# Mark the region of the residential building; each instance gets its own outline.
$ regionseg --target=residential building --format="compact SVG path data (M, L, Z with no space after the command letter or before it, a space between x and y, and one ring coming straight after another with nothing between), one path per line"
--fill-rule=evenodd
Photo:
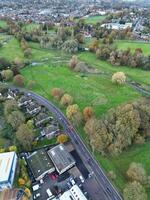
M51 173L55 171L55 168L52 162L44 149L39 149L41 150L38 150L32 153L27 159L28 164L33 174L35 179L38 181L44 177L47 173Z
M75 161L72 156L67 150L65 146L63 144L59 144L61 145L58 145L48 151L48 154L53 162L59 174L61 174L65 172L75 165Z
M118 24L120 23L109 23L105 24L102 24L101 27L104 27L108 29L117 30L121 30L129 28L132 28L132 23Z
M17 156L15 152L8 152L6 153L0 153L0 190L2 190L8 188L12 188L13 183L16 169L17 163Z
M58 135L60 131L59 127L57 126L59 125L56 126L52 124L42 129L41 133L42 137L48 137L46 138L50 139Z
M19 107L24 106L26 106L32 102L32 98L28 96L23 95L18 101L18 105Z
M19 90L17 89L10 89L9 87L7 94L7 99L15 99L19 94Z
M53 120L53 117L49 115L48 114L43 112L42 114L42 111L39 115L38 114L34 120L36 128L37 127L38 127L43 124L47 123L49 121Z
M26 108L26 112L30 115L34 115L39 113L41 109L41 106L38 104L34 102L32 102L28 104Z

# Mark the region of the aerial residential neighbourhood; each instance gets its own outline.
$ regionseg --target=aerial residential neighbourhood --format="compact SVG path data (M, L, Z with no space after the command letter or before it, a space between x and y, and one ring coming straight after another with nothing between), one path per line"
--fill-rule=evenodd
M150 200L150 64L150 2L145 0L20 0L0 0L0 200Z

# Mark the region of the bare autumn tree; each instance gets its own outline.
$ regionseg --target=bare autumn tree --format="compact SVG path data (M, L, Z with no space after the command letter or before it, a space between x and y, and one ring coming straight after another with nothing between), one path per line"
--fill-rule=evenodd
M89 141L93 151L94 152L95 150L99 152L104 153L108 146L112 141L112 134L110 134L108 133L107 128L103 122L97 119L93 118L92 118L86 122L84 129L87 134L89 137Z
M146 173L146 171L141 163L138 163L132 162L129 167L129 168L126 173L127 177L130 181L137 181L141 183L142 184L147 184L148 177Z
M27 59L30 55L31 57L32 52L31 48L28 48L24 50L24 55Z
M21 87L24 86L24 77L21 75L20 74L16 75L13 79L13 83L16 85Z
M146 192L143 186L138 182L134 181L135 182L131 182L127 184L123 191L123 194L124 200L135 200L133 199L140 200L146 200L148 199L147 196Z
M5 70L4 69L1 73L4 80L5 79L7 81L8 81L12 80L13 76L13 71L9 69Z
M61 105L66 106L71 105L73 102L73 97L72 96L68 94L64 94L61 99L60 102Z
M97 48L98 50L99 45L99 41L96 39L94 40L93 40L91 44L89 46L89 50L92 52L96 52Z
M69 138L68 137L66 134L61 134L57 136L57 142L61 144L62 144L68 141Z
M80 110L78 105L76 104L72 105L71 105L67 107L66 112L67 118L75 125L79 125L82 121L82 114Z
M140 117L140 128L139 126L140 133L139 131L140 135L141 136L145 138L150 137L150 122L149 124L150 120L150 102L149 98L143 98L141 99L140 99L137 101L133 103L133 107L134 106L136 110L138 110Z
M53 88L51 91L51 96L57 100L60 100L64 93L63 89L59 88Z
M19 141L26 151L27 150L31 150L32 144L32 143L34 136L33 130L26 125L27 124L24 124L20 125L16 133L16 136Z
M25 122L25 118L22 112L18 111L13 111L8 117L8 123L10 123L12 127L13 127L16 131L18 127Z
M102 153L118 154L120 153L134 142L134 140L139 133L139 129L141 122L139 111L137 110L133 104L125 104L115 109L111 109L107 114L103 116L100 120L92 118L93 119L88 120L84 127L85 131L89 137L89 141L94 151L96 148L96 150Z
M122 72L117 72L113 74L112 78L112 82L119 85L123 85L125 83L126 79L126 77L124 73Z
M78 62L78 59L76 55L72 56L72 57L69 63L69 67L72 69L74 69L76 66Z
M93 117L93 111L92 107L85 107L83 111L83 115L84 119L86 122Z
M18 110L18 106L16 101L14 100L7 100L6 102L5 100L4 107L4 113L5 117L6 117L14 111Z

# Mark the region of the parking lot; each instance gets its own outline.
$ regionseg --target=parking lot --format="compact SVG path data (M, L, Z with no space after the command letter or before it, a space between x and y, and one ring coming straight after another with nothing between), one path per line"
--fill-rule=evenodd
M42 180L43 183L37 182L36 182L31 186L34 187L35 185L39 185L39 188L35 191L33 191L33 195L35 198L33 199L37 199L44 200L42 199L46 200L48 198L47 189L50 189L53 195L57 195L62 192L66 191L68 189L68 185L66 184L68 183L71 176L71 174L67 172L62 175L58 176L58 174L57 173L47 174ZM40 193L40 197L39 195Z
M89 173L86 167L78 154L71 143L70 142L66 145L67 147L67 149L73 157L76 163L77 164L64 173L60 175L55 171L55 172L50 174L46 174L42 180L40 181L35 181L34 177L31 170L28 165L28 162L26 158L29 154L30 153L23 153L22 155L25 159L27 164L28 174L29 172L32 181L33 195L33 199L41 200L45 200L49 198L47 191L49 189L54 196L56 196L60 193L62 193L66 191L70 188L71 188L73 184L77 184L87 196L86 188L85 190L84 184L86 187L86 179L88 178L89 174ZM52 147L47 147L49 148L45 148L46 151L50 149ZM72 182L71 180L73 179L74 181ZM80 179L82 178L83 180Z

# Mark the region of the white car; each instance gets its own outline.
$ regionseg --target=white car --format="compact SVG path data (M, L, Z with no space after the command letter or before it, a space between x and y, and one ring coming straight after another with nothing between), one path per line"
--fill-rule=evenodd
M43 179L41 179L40 182L42 185L44 183Z
M35 184L32 188L34 192L35 191L39 189L39 184L38 184L36 186Z
M40 197L41 196L39 192L37 195L36 193L36 197Z
M75 180L72 178L70 178L70 181L72 185L75 185Z
M34 195L33 199L36 199L41 196L40 193L36 193L38 194Z
M79 176L80 179L83 184L85 180L84 180L83 176Z

